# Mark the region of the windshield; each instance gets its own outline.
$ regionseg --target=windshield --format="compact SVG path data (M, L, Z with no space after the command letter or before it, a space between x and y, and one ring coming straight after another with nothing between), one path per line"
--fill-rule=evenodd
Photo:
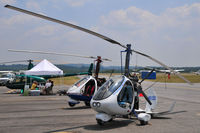
M89 76L87 77L85 77L80 80L76 83L74 85L78 87L84 84L89 78Z
M100 100L104 99L108 97L116 91L120 86L123 82L124 80L124 75L123 77L116 79L111 79L106 82L100 87L98 91L95 95L93 99L96 100Z

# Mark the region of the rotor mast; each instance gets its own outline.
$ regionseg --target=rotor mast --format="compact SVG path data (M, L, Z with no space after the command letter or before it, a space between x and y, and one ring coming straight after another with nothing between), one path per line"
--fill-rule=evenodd
M98 77L98 76L100 69L100 63L102 62L101 57L102 56L97 56L97 60L95 61L97 61L95 73L95 79L99 78Z
M124 75L127 77L129 77L129 71L130 57L131 52L132 54L131 49L131 44L127 44L126 53L125 67L125 70Z

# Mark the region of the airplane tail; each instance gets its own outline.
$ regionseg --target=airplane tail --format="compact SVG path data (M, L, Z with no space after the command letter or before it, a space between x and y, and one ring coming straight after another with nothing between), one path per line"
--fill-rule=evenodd
M91 63L89 68L88 71L88 75L92 75L93 63Z

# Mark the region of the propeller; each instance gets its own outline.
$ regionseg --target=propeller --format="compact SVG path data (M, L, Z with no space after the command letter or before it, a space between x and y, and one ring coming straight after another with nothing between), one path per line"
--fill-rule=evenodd
M8 49L8 51L13 52L17 52L32 53L46 54L50 54L53 55L51 54L56 55L69 56L78 57L85 58L98 59L98 57L90 56L77 55L73 54L60 53L52 52L38 51L24 50L20 50ZM101 60L108 61L112 61L112 60L105 58L101 58Z

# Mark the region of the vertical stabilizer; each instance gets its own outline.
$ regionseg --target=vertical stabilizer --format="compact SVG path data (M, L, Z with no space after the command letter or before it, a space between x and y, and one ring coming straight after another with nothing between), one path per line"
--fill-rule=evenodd
M156 93L153 88L149 88L147 91L147 93L148 97L152 104L151 106L148 102L146 102L146 106L145 110L148 114L148 112L152 112L152 109L153 111L156 107L157 103L157 97Z

